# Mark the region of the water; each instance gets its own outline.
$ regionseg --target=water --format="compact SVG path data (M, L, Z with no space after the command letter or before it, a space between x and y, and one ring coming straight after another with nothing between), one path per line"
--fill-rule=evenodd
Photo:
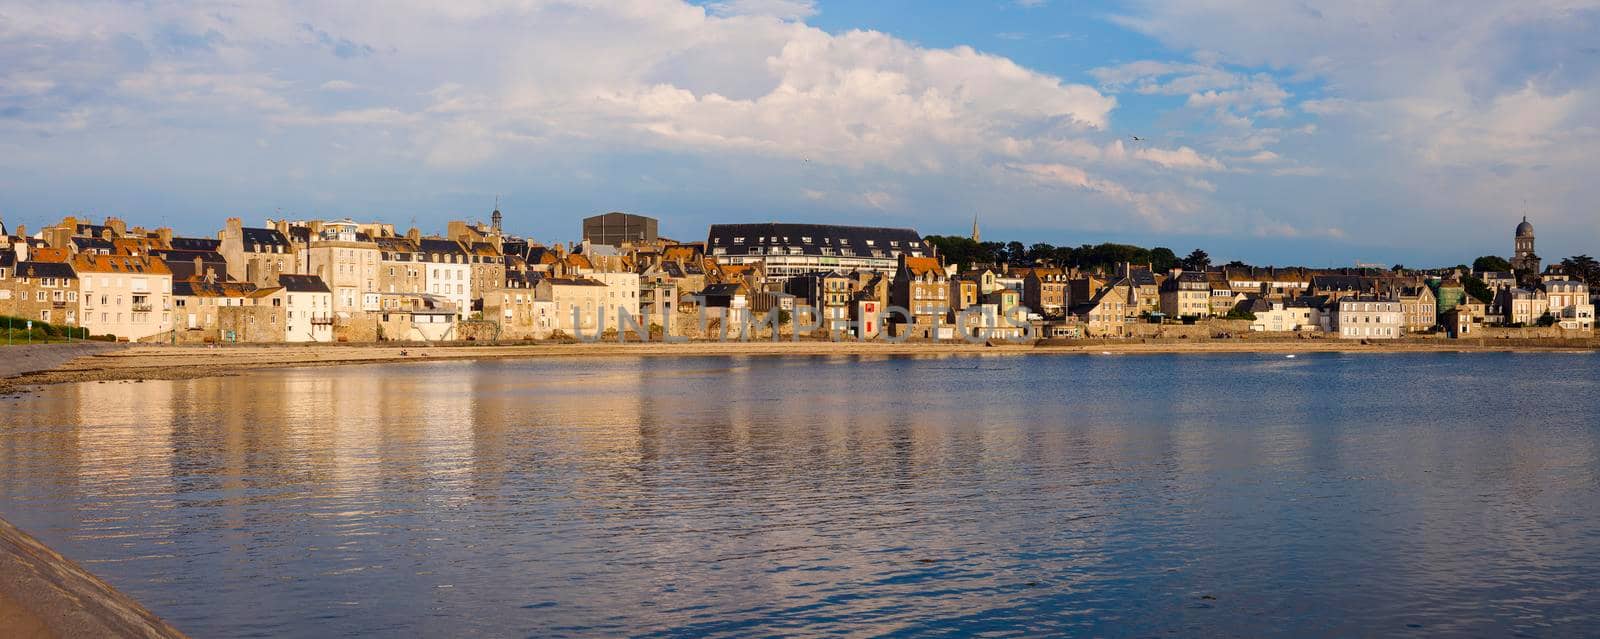
M1589 354L1399 354L1381 355L1076 356L858 359L842 358L562 359L278 370L228 378L51 386L36 397L0 401L0 512L196 636L527 636L1108 635L1112 636L1419 635L1569 636L1593 633L1600 611L1600 356Z

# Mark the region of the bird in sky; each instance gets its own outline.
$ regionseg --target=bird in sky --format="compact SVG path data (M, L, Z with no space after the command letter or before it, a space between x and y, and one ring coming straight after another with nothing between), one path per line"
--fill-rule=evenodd
M1145 139L1138 136L1130 136L1133 142L1134 141L1135 142L1144 141Z

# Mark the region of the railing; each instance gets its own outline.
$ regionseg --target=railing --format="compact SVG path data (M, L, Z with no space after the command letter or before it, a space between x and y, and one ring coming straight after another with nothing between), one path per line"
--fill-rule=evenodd
M145 304L133 304L131 307L132 312L150 312L153 310L153 306L147 303Z
M309 321L313 325L333 325L335 320L331 317L314 317Z

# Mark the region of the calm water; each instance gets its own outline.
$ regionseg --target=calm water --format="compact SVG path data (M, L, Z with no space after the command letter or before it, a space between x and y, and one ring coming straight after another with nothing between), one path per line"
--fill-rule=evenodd
M1600 613L1600 355L1157 356L888 359L612 359L426 364L271 371L236 378L54 386L31 398L0 401L0 512L196 636L387 636L1116 635L1593 635Z

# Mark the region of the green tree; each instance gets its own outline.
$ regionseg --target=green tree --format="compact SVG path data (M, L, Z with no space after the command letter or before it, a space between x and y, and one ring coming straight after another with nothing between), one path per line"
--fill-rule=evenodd
M1473 272L1505 272L1513 270L1511 264L1503 258L1491 255L1489 256L1481 256L1473 261Z
M1180 261L1171 249L1164 247L1157 247L1150 250L1147 261L1153 272L1165 272L1177 267Z
M1573 278L1584 282L1592 288L1600 286L1600 262L1587 255L1577 255L1566 259L1561 262L1562 270Z
M1182 268L1187 271L1203 271L1210 267L1211 261L1209 254L1201 249L1197 248L1182 260Z

